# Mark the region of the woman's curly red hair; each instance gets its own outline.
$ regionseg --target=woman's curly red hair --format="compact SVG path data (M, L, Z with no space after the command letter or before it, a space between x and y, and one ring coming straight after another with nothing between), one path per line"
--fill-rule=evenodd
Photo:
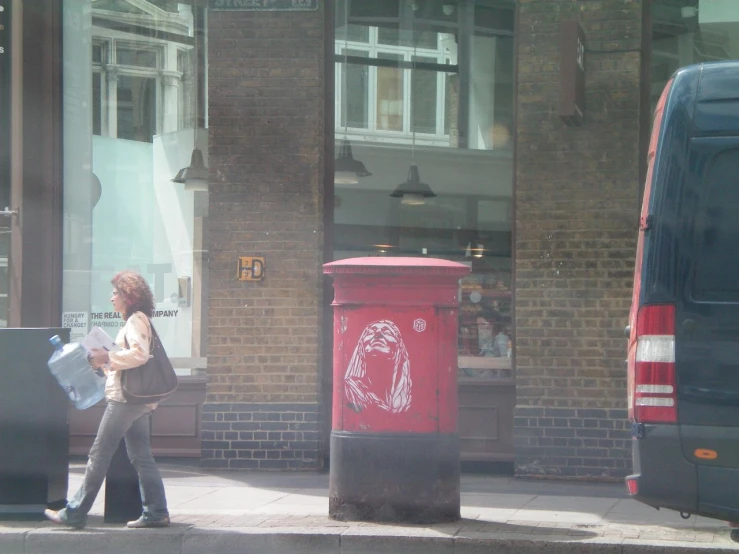
M125 270L116 274L111 281L112 284L118 292L123 298L126 308L126 313L122 314L124 320L137 311L144 313L148 317L151 319L154 307L154 300L152 292L147 282L139 273L129 270Z

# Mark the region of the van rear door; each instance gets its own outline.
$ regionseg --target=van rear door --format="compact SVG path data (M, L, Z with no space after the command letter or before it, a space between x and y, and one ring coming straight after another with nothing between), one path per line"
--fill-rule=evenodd
M678 415L683 455L698 467L699 511L720 516L739 516L739 72L735 63L732 72L704 70L697 98L694 120L696 127L689 154L689 173L680 198L677 281L679 289L676 309L675 356L678 390Z

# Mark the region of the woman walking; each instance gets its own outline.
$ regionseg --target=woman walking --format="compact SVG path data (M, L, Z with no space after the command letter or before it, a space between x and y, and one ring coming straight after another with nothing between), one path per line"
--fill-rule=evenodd
M93 368L101 368L107 373L106 390L106 408L93 445L90 451L82 485L66 507L58 511L45 510L46 517L53 522L80 529L85 526L88 514L101 487L113 456L120 442L124 437L129 458L138 473L143 510L140 518L127 524L131 528L166 527L170 522L163 482L151 452L150 441L150 414L156 408L156 404L134 404L126 402L121 389L121 372L145 364L149 358L152 332L150 319L155 304L151 290L143 277L134 271L124 271L117 274L112 280L113 289L111 301L116 312L120 313L125 323L117 335L116 344L122 348L115 352L94 349L88 358Z

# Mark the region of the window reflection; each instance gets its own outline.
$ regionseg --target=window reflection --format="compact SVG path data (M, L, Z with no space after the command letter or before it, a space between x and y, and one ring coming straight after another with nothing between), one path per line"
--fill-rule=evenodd
M513 347L510 294L513 102L513 25L514 1L418 2L335 0L336 140L350 142L354 159L362 162L372 175L335 180L334 259L358 256L432 256L470 264L473 273L460 283L460 318L459 357L462 379L512 377L509 343Z
M353 98L352 102L343 104L341 112L341 125L357 128L367 128L369 123L369 70L366 65L347 63L342 75L343 85L343 95ZM370 53L359 50L349 50L343 49L342 54L347 56L363 58L367 58Z
M377 98L376 111L377 115L375 128L378 130L403 131L404 127L404 73L402 69L392 67L377 67L377 73L376 94ZM377 59L398 61L402 60L404 56L387 53L379 53Z
M667 81L678 68L696 63L739 59L739 10L734 2L716 2L712 0L652 0L652 38L651 71L652 113Z
M125 76L119 76L117 82L117 118L116 125L118 138L146 142L152 142L153 137L156 133L156 118L157 114L156 97L156 79L152 78Z
M207 233L208 194L192 179L185 184L172 181L182 168L189 167L195 148L201 151L206 165L208 155L205 104L205 35L207 11L201 2L165 2L148 0L64 0L63 4L64 132L64 189L63 312L83 313L89 330L97 325L114 337L122 321L109 308L110 279L117 271L129 268L141 272L152 287L156 301L154 324L176 368L182 374L205 368L207 318L202 301L207 297L207 255L202 251Z
M8 277L8 264L10 249L10 237L9 228L0 227L0 328L7 327L8 301L9 284Z

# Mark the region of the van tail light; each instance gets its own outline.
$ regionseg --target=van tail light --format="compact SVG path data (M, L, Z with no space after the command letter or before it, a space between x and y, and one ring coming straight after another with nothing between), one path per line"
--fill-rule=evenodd
M626 483L629 495L633 496L638 494L638 482L636 477L626 477Z
M671 383L649 382L662 378L669 379L669 371L661 364L670 363L657 359L658 352L662 349L669 349L669 338L663 339L658 337L671 337L674 352L674 309L669 306L656 306L640 308L642 283L642 263L645 252L645 235L647 228L654 170L662 129L664 111L673 82L671 78L664 89L656 107L647 158L648 163L637 244L631 308L629 313L628 366L628 412L631 419L637 421L636 410L637 349L642 359L639 368L639 417L667 417L670 410L675 417L674 397L670 399L666 396L669 389L674 396L674 354L673 356ZM643 339L640 343L641 351L637 347L637 315L641 326L639 332ZM658 330L655 323L661 319L664 328ZM656 404L669 404L671 399L674 406L660 405ZM655 337L648 338L647 334Z
M677 389L675 363L675 305L645 305L638 309L636 331L636 346L629 351L629 407L633 420L640 423L677 423Z

